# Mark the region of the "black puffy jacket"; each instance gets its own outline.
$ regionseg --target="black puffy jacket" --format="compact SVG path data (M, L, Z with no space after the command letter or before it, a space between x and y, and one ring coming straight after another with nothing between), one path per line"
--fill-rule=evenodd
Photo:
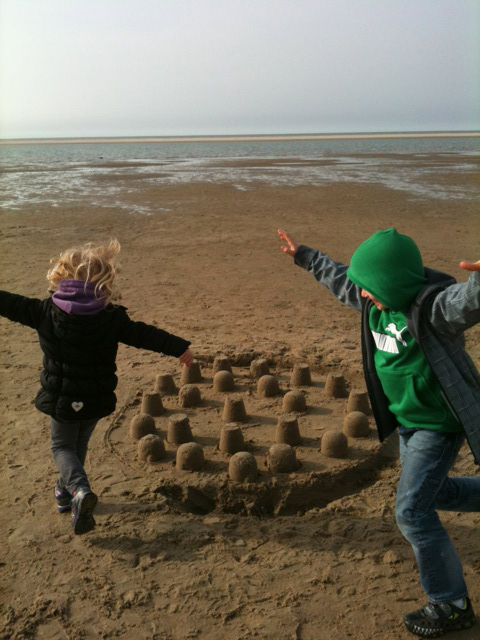
M119 343L179 357L186 351L190 343L181 338L148 324L130 320L125 307L110 305L95 315L77 316L66 313L55 305L50 298L41 300L0 291L0 315L34 329L38 332L40 345L44 354L40 388L35 403L37 409L61 421L67 421L100 418L113 413L116 403L115 389L117 381L115 360Z

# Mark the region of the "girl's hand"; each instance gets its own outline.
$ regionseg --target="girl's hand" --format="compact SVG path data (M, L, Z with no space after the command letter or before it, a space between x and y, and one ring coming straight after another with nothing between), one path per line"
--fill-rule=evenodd
M179 360L188 367L189 366L191 365L194 359L194 357L190 350L186 350L179 358Z
M280 248L283 252L289 254L287 255L295 256L296 252L297 252L298 246L290 236L285 232L281 230L278 230L278 235L280 236L281 240L286 242L288 246L281 246Z
M480 261L473 263L463 261L459 263L459 264L463 269L471 271L480 271Z

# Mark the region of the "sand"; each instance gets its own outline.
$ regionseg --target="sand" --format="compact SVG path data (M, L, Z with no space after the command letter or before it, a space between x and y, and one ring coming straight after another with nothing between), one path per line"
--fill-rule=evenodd
M123 247L120 281L124 302L133 318L150 322L189 339L203 372L201 407L180 409L177 395L163 396L165 414L154 420L164 440L170 414L187 412L195 439L205 449L205 469L196 473L175 470L175 448L166 442L166 460L153 464L139 461L128 428L131 418L139 412L143 393L154 391L156 375L171 373L178 387L183 366L176 360L121 345L118 358L119 377L117 413L101 421L92 438L87 470L99 499L96 530L83 536L73 536L68 516L57 514L53 499L55 472L49 449L49 421L32 406L42 361L35 332L1 319L0 389L2 468L0 577L2 592L2 638L118 638L176 640L185 638L323 640L342 638L395 640L409 636L401 622L403 614L425 601L411 550L395 526L394 505L399 468L396 459L385 458L373 434L349 443L349 453L344 461L320 457L321 434L331 428L342 429L347 399L325 397L324 388L328 374L344 375L349 389L363 390L358 313L343 307L279 250L276 229L287 229L297 241L325 250L340 261L347 261L358 244L378 229L394 226L417 239L427 264L466 279L458 264L461 259L478 260L479 205L470 199L434 199L370 184L337 183L319 186L271 187L261 183L243 192L229 185L194 184L154 186L130 194L132 206L157 205L160 213L144 216L107 208L92 210L81 199L60 211L46 205L24 206L20 211L0 213L0 288L31 296L44 297L49 258L74 242L118 237ZM284 393L289 390L294 363L308 363L313 387L304 387L308 410L298 415L302 444L296 448L300 468L292 474L271 474L263 462L274 435L283 397L258 398L249 365L254 358L266 358ZM238 489L228 479L228 456L216 449L225 394L213 390L213 362L219 354L229 357L235 379L235 394L243 396L249 420L241 428L259 465L259 479ZM480 611L480 543L478 514L442 514L462 558L472 599ZM447 173L456 158L443 155L444 179L459 187L472 184L470 174ZM454 474L478 474L468 449L462 449ZM480 365L480 329L467 333L469 351ZM448 636L474 640L479 628Z

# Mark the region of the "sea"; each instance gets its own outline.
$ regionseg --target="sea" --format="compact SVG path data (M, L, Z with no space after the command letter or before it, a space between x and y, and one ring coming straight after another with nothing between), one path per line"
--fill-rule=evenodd
M79 198L93 207L113 207L141 214L155 214L149 205L132 205L132 192L139 192L153 185L177 185L199 182L228 184L239 190L252 190L260 185L281 186L318 185L335 182L371 183L409 192L414 197L480 200L480 181L461 179L456 184L455 175L478 174L480 151L480 137L423 137L297 139L289 137L275 139L255 139L201 140L191 139L168 141L110 139L106 141L84 140L44 143L0 144L0 209L19 210L29 205L48 205L56 207L77 202Z

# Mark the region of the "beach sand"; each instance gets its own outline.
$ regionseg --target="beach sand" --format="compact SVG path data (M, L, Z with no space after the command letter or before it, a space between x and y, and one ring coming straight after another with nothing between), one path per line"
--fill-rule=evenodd
M337 183L319 186L271 187L262 183L244 191L228 185L200 184L153 186L130 195L132 206L158 207L158 213L144 216L107 208L92 210L81 200L61 210L38 204L0 213L0 288L35 297L46 296L48 260L73 243L117 237L122 244L120 285L131 316L190 339L205 377L200 387L205 403L197 409L180 410L176 397L163 398L167 413L155 420L164 438L169 415L181 411L189 414L194 436L203 444L208 464L201 473L176 473L172 446L166 461L151 465L136 460L136 444L128 436L129 421L139 410L142 394L152 390L157 373L172 372L178 385L182 366L174 359L123 346L119 350L118 412L100 422L91 441L87 470L99 500L96 530L84 536L73 536L68 516L57 515L53 499L55 472L49 449L49 420L32 405L37 388L42 357L35 332L1 319L2 470L0 571L2 594L2 637L60 639L100 638L325 640L343 638L395 640L410 636L403 628L402 615L425 602L412 552L396 527L394 515L398 462L381 458L374 434L362 444L353 442L347 460L330 460L320 456L320 438L327 428L341 428L347 400L325 398L324 385L329 373L344 375L350 389L363 389L358 312L344 307L279 250L277 228L288 230L296 240L327 252L339 261L348 262L357 245L377 230L394 226L417 239L426 264L466 280L458 261L478 259L479 208L473 200L434 199L370 184ZM305 439L296 454L302 465L294 474L274 477L262 464L281 409L281 397L260 399L247 371L252 358L267 358L285 393L294 362L308 362L315 386L305 389L308 408L298 419ZM244 430L259 463L260 479L241 490L227 480L228 459L214 448L220 430L223 396L212 391L212 363L216 354L228 355L250 419ZM480 543L477 514L442 514L462 558L472 599L480 611ZM463 449L453 473L472 475L478 472L468 448ZM480 329L467 333L467 345L476 363L480 365ZM470 175L456 173L452 179L460 189L471 180ZM472 640L478 636L478 628L449 636Z

